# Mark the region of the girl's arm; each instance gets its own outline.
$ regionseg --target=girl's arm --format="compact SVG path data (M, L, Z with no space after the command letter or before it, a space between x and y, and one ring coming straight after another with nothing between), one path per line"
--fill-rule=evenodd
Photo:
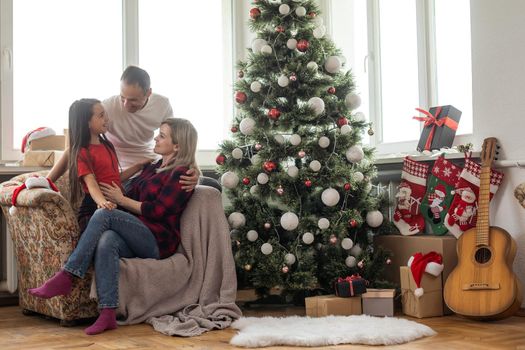
M141 215L142 213L141 206L142 202L137 201L125 196L122 192L121 188L113 182L112 185L110 185L103 183L100 184L100 188L104 195L108 198L113 202L131 212L137 215Z
M143 169L145 165L150 164L152 160L148 159L146 159L133 165L126 169L120 173L120 180L123 182L127 180L133 176L135 174Z
M86 185L89 191L89 193L99 208L104 208L110 210L116 208L116 204L111 202L106 199L101 190L93 174L88 174L82 177L82 178Z

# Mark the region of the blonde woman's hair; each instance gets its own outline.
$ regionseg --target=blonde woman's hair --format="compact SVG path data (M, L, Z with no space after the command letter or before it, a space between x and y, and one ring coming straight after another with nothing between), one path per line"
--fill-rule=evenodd
M171 134L170 134L173 144L179 144L179 149L177 155L172 159L169 165L161 169L157 169L157 172L166 171L178 167L183 166L196 169L200 174L196 161L196 155L198 134L194 126L188 120L180 118L169 118L163 121L161 125L168 125L171 130Z

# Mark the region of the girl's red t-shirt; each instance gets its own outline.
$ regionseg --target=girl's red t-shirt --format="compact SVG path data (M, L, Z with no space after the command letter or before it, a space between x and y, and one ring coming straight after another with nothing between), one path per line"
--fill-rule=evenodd
M105 183L111 185L113 182L122 188L117 157L114 151L107 146L101 143L102 144L91 144L86 148L81 148L77 160L77 170L79 179L88 174L94 174L95 178L98 183ZM84 193L89 193L88 189L84 181L81 180Z

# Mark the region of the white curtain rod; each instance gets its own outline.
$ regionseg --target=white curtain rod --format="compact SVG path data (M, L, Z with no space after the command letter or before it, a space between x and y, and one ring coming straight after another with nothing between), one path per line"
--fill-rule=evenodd
M507 168L512 167L525 168L525 160L502 160L498 161L494 161L493 166L495 168Z

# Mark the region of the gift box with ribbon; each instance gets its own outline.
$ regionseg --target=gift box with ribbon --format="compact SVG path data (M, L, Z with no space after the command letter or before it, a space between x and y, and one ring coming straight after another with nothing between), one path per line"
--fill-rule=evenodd
M345 278L339 277L335 284L335 292L337 296L342 297L351 297L365 293L366 293L366 282L359 274L355 274Z
M444 147L451 147L456 133L462 112L450 104L443 106L431 107L429 111L417 107L416 110L423 114L423 117L412 117L415 119L424 122L424 127L417 148L418 151L431 150L438 150Z

